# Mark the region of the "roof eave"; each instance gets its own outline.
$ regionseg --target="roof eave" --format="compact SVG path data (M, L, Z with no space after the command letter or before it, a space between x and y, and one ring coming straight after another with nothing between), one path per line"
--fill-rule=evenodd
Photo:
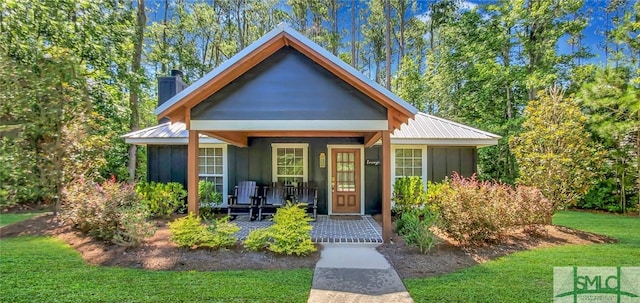
M493 146L498 144L498 138L488 138L484 139L476 138L470 139L472 138L391 138L391 144L417 145L440 146L471 146L480 147Z

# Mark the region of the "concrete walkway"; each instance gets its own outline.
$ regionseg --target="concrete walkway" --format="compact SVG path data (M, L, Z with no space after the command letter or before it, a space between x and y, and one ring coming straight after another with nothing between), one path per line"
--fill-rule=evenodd
M335 244L324 244L321 253L321 257L315 268L311 291L308 301L309 303L324 302L385 302L413 302L413 301L397 273L385 258L375 248L378 244L351 244L337 243Z

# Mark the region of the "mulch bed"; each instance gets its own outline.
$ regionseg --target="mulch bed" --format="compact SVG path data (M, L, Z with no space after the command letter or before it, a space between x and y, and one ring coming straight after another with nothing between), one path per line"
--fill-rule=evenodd
M221 250L180 248L169 240L170 236L166 220L157 221L157 233L137 248L123 248L107 242L97 241L62 224L49 213L21 222L0 228L0 238L13 237L24 235L47 235L60 238L82 254L87 263L96 265L138 268L153 270L188 270L209 271L222 270L314 268L320 256L319 251L305 257L275 255L269 252L254 252L246 251L240 246ZM546 226L547 235L540 237L534 237L515 231L502 243L470 248L461 247L454 241L443 236L440 243L427 254L420 254L416 248L407 246L401 238L394 236L393 243L380 245L378 249L391 263L402 278L434 276L451 272L519 251L537 248L571 244L612 243L613 239L602 236L558 226Z
M615 243L615 239L603 236L560 226L550 226L544 226L546 233L540 236L532 236L524 233L520 230L513 230L504 242L493 244L487 244L483 246L475 246L465 247L436 231L439 238L439 244L426 254L420 254L417 248L407 246L402 238L394 236L392 244L384 244L378 247L378 251L388 259L402 278L437 276L443 274L452 272L520 251L546 247L575 244Z

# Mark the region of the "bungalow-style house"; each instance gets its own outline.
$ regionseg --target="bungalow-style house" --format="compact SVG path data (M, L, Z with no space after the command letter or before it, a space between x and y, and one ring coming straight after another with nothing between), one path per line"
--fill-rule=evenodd
M124 135L126 143L147 145L148 160L147 177L149 181L166 182L173 181L185 184L188 192L188 210L198 213L197 183L201 178L213 181L224 196L223 203L239 182L250 179L264 185L274 182L309 182L318 187L318 214L383 214L383 238L388 241L391 234L391 192L394 179L405 176L421 176L423 180L440 181L455 171L465 175L476 173L477 147L497 144L499 136L419 112L412 106L285 24L282 24L194 83L188 86L182 82L179 71L158 79L158 106L155 113L161 121L159 125Z

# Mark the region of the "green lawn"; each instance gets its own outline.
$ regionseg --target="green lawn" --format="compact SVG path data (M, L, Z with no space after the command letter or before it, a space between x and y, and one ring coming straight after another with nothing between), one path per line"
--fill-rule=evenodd
M416 302L551 302L553 293L553 266L640 266L640 218L578 212L562 212L554 215L554 224L561 225L610 236L619 239L620 243L612 244L584 245L571 245L521 252L453 273L437 277L408 279L404 281L410 293Z
M203 272L148 271L124 268L91 266L86 264L77 251L56 238L23 236L25 237L0 239L0 302L306 302L310 290L313 271L309 269L294 270Z
M11 224L21 221L26 220L40 214L42 214L42 212L36 212L32 213L24 213L14 214L10 213L0 214L0 227Z

